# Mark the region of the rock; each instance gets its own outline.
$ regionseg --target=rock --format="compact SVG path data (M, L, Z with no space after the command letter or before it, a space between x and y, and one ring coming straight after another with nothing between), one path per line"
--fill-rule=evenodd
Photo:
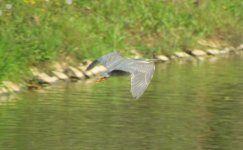
M243 50L243 44L242 44L235 49L239 50Z
M220 54L227 54L231 51L230 50L229 48L226 48L224 49L218 52L220 52Z
M2 87L0 89L0 95L8 93L8 90L6 88Z
M206 55L206 53L205 52L201 50L195 49L196 50L192 50L190 53L194 56L197 57L201 57Z
M91 77L96 75L99 74L99 73L107 70L104 66L100 65L95 66L95 67L88 71L86 71L86 69L88 65L84 65L86 66L82 65L78 67L80 68L78 69L82 70L82 71L87 77Z
M85 65L86 66L83 65L79 66L79 68L85 75L85 76L90 78L91 77L96 75L100 72L99 67L101 66L96 66L90 70L87 71L86 68L87 68L89 64Z
M90 77L94 76L94 73L90 70L94 70L93 69L86 71L87 66L91 63L86 64L88 65L82 65L82 64L78 67L79 71L80 69L81 71L85 76L89 78Z
M169 61L169 58L167 56L163 55L157 55L156 58L157 59L164 62Z
M53 65L54 70L58 72L64 72L64 67L59 63L55 62Z
M90 71L94 74L92 75L97 75L102 72L107 71L107 68L103 67L105 66L100 65L98 66L97 66Z
M209 49L208 51L207 49L207 54L212 55L216 55L220 54L220 51L216 49Z
M33 67L31 67L30 70L33 75L36 76L39 74L40 74L40 72L37 68Z
M79 69L83 72L86 70L88 65L79 64L81 65L78 66L78 70Z
M91 77L95 75L92 71L94 69L87 71L84 72L84 73L87 77Z
M229 51L233 51L232 52L236 50L236 47L235 49L232 45L231 47L228 47Z
M169 57L171 60L176 60L178 58L176 56L172 55Z
M85 75L80 71L76 68L71 66L70 66L65 70L67 71L65 71L68 76L71 77L81 79L85 79Z
M2 82L9 91L15 92L19 92L21 90L20 86L10 81L4 81Z
M45 73L41 73L37 75L38 82L39 81L42 85L42 83L46 84L50 84L56 82L58 80L57 77L51 77Z
M103 66L97 66L97 70L99 74L101 72L107 71L107 68Z
M99 68L99 66L98 66L94 68L93 67L92 71L94 75L96 75L100 73L101 72Z
M57 71L52 71L52 72L58 79L63 80L67 80L68 78L69 77L65 74L61 72Z
M187 58L191 56L184 52L175 52L174 55L179 58Z
M136 59L144 57L143 56L141 53L134 49L132 51L131 49L132 56L133 54L135 59Z

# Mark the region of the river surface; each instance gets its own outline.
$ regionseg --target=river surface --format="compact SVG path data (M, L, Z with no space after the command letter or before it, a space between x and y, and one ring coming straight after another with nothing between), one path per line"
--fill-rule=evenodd
M10 100L6 99L0 102L0 150L243 150L243 59L239 57L231 57L226 59L222 59L215 61L203 61L191 63L180 63L158 64L156 70L154 77L149 87L142 97L138 100L134 100L131 96L130 91L130 80L129 76L120 76L111 78L101 83L96 83L89 80L72 83L60 83L47 87L42 90L34 92L25 92L19 94Z

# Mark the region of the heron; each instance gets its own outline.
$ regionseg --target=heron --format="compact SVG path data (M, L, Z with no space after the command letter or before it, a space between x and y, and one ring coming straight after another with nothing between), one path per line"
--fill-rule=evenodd
M88 66L86 70L90 70L96 66L98 64L100 64L104 66L107 70L103 72L100 73L101 78L97 81L102 81L107 79L111 76L113 72L118 71L126 72L130 74L131 76L131 90L132 96L136 99L143 95L143 94L147 88L153 76L155 70L155 66L153 61L152 60L138 59L131 59L125 58L120 55L120 53L115 51L115 52L110 53L99 58L95 60L89 65Z

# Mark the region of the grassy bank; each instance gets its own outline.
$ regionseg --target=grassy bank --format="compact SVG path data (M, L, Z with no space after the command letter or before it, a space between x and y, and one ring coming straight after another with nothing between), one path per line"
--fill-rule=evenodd
M28 66L56 60L65 55L75 56L79 59L94 58L115 49L124 51L124 53L132 49L136 49L144 53L149 55L153 53L169 53L197 46L197 41L201 39L216 39L227 43L230 45L236 45L243 41L243 2L240 0L201 0L199 4L194 3L194 1L185 1L173 2L162 0L158 1L150 0L131 1L127 0L107 0L103 1L95 0L92 1L88 0L73 1L69 4L64 0L22 0L16 1L6 0L0 2L0 80L9 79L16 81L20 80L23 76L28 75Z

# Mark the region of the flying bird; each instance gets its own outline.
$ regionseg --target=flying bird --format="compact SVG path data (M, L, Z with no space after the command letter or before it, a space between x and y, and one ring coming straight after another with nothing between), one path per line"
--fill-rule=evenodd
M98 64L100 64L107 68L107 71L101 72L100 74L101 78L97 81L102 81L108 78L112 75L112 73L116 71L120 71L127 72L131 74L131 92L133 97L137 99L144 93L148 86L153 76L155 70L155 66L153 61L146 60L142 59L130 59L124 58L117 52L113 52L99 58L95 60L88 66L86 70L89 70L93 68Z

